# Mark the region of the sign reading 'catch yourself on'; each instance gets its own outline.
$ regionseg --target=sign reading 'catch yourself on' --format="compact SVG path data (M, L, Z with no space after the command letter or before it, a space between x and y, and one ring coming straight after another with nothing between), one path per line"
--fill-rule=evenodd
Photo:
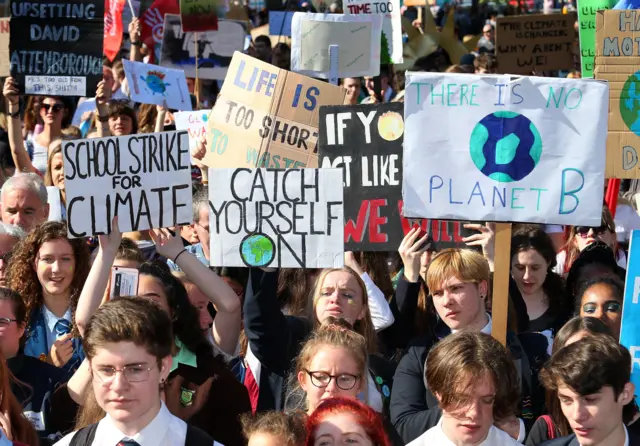
M459 220L521 222L600 226L603 195L609 85L598 81L533 77L488 76L424 73L408 73L406 81L403 180L404 216Z

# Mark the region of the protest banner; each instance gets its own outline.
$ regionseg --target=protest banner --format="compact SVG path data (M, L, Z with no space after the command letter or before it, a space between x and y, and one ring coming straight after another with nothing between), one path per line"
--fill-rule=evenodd
M174 114L174 118L176 130L183 131L187 131L189 136L189 144L190 150L193 150L201 136L206 136L208 119L211 112L210 110L198 110L200 111L184 112L179 112Z
M103 70L104 0L69 0L53 2L49 0L13 0L11 4L10 51L10 73L17 81L21 93L31 95L74 96L94 96L98 83L102 80Z
M152 49L150 63L156 62L160 60L160 48L164 32L164 16L167 14L180 14L178 0L155 0L148 8L144 9L140 17L141 27L141 40L148 48Z
M119 53L121 48L123 37L123 17L122 17L126 0L106 0L105 3L104 27L103 48L104 55L112 62Z
M579 45L581 53L581 74L582 78L593 78L594 61L596 50L596 11L601 10L610 9L614 4L615 0L581 0L578 9L579 33Z
M320 107L319 165L323 168L342 168L344 173L345 250L350 251L395 251L413 223L402 217L402 150L404 128L402 103L388 103L378 105L326 106ZM459 222L443 222L424 220L420 223L424 230L431 233L439 248L453 246L461 241L463 229Z
M121 232L138 231L153 228L173 227L192 223L192 197L190 156L187 132L164 132L118 137L65 141L62 147L64 166L68 230L70 237L76 238L110 233L113 216L119 216L118 223Z
M534 70L538 71L571 69L573 65L573 46L575 42L575 34L574 25L576 17L574 13L568 14L540 14L517 16L498 17L496 27L496 54L499 73L518 74L529 74Z
M269 31L269 35L276 36L284 36L291 37L291 24L293 16L295 12L293 11L269 11L269 21L268 25Z
M400 0L347 0L344 4L345 14L349 15L372 14L383 14L381 38L380 61L383 64L399 64L403 62L403 50L402 29L400 7Z
M406 77L403 177L404 217L423 218L600 226L603 195L608 87L606 83L591 80L532 77L512 78L508 76L486 75L419 73L411 72ZM424 135L443 135L430 138Z
M639 303L640 293L640 230L633 230L630 237L629 254L629 259L627 265L622 313L619 342L629 350L632 359L631 370L631 381L636 386L640 386L640 307Z
M640 31L639 15L636 10L608 10L596 12L596 52L594 78L608 81L610 87L609 96L609 117L608 126L609 132L606 145L607 157L605 174L607 178L640 178L640 166L637 161L640 150L640 74L637 67L639 60L639 45L636 32Z
M183 111L192 111L192 106L184 72L180 70L176 70L149 64L142 63L123 60L124 69L130 92L131 100L139 103L161 105L171 109Z
M0 21L0 77L6 77L10 76L10 67L9 46L9 42L10 34L9 30L10 26L10 18L2 18Z
M198 32L182 32L179 15L165 14L164 33L160 54L160 65L164 67L184 71L186 77L196 78L196 59L198 63L197 78L202 79L209 79L224 80L234 52L243 50L245 42L245 28L241 23L233 21L218 20L218 31ZM198 42L196 47L196 33Z
M180 0L180 14L182 25L182 31L187 32L198 32L213 31L218 29L217 8L217 0Z
M342 267L344 260L343 227L343 194L341 169L209 169L209 186L211 266L240 267L244 266L255 267L321 268Z
M382 24L382 15L373 14L357 15L322 14L303 13L299 12L294 14L292 24L291 70L304 75L328 79L330 75L331 67L329 55L329 47L336 44L339 48L337 77L377 76L380 71L380 47Z
M207 140L209 149L202 163L210 167L251 167L284 168L317 167L318 108L323 105L343 104L346 100L346 89L281 69L252 57L236 52L233 57L227 76L208 122Z

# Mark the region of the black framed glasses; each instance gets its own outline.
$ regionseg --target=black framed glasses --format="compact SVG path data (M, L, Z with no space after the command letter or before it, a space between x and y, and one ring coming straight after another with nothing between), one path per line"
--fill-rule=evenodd
M12 322L17 322L17 319L7 318L0 318L0 328L5 328L9 326Z
M48 104L44 103L40 106L46 111L44 112L49 112L50 108L53 112L53 113L57 113L61 111L64 107L64 105L62 104L57 103L52 105L53 104Z
M154 367L158 367L159 361L150 367L146 367L141 364L135 364L124 366L121 370L114 367L103 366L93 369L94 375L98 377L104 384L109 384L113 382L118 372L121 372L126 380L130 383L144 382L149 379L150 372Z
M305 371L309 376L312 384L318 388L326 388L330 384L332 380L335 380L337 387L343 390L352 390L361 377L359 375L345 374L334 375L321 371L310 371L305 369Z

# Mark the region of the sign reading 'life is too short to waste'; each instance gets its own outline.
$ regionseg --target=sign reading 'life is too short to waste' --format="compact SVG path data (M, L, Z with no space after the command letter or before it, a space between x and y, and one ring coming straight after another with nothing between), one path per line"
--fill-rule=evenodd
M607 127L608 84L592 80L533 77L487 76L451 74L409 73L406 80L403 180L404 216L461 220L547 223L551 224L600 226L604 185L605 144ZM437 138L425 138L424 135L443 135Z

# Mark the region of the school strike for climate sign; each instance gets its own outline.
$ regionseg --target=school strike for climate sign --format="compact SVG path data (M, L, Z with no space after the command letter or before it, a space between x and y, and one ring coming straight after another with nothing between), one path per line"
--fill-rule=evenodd
M535 77L485 76L451 74L411 73L406 78L403 197L405 217L464 219L475 221L505 221L594 226L600 226L604 176L608 84L593 80L563 79Z
M344 263L343 242L343 202L342 171L338 169L258 169L239 168L235 169L209 169L209 199L210 203L211 265L234 267L245 266L256 267L320 268L339 267Z
M113 216L118 216L119 229L124 232L184 225L192 223L191 169L188 136L187 132L166 132L150 134L70 141L64 142L63 148L68 230L70 237L83 237L110 233Z
M45 0L13 0L11 4L10 53L11 75L18 80L20 92L27 94L70 96L94 96L97 86L102 77L102 64L104 21L104 1L96 0L55 1Z

